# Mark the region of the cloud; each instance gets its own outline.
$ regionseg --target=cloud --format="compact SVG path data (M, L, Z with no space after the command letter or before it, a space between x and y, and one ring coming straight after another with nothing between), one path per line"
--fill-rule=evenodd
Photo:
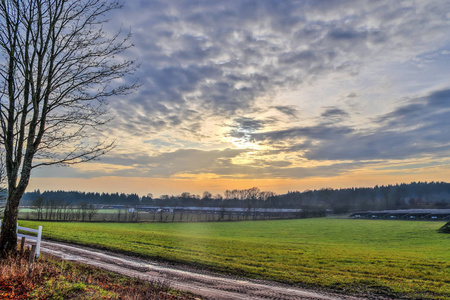
M247 150L231 149L205 151L196 149L180 149L175 151L162 153L154 156L138 156L131 159L136 165L133 169L120 171L115 174L117 176L135 176L139 175L143 177L169 177L174 175L187 173L191 174L208 173L212 173L215 169L230 165L230 160L248 151ZM119 160L114 157L112 157L104 162L120 163L126 166L131 163L127 159Z
M295 106L291 105L287 106L278 105L276 106L272 106L272 108L274 108L287 116L295 118L298 118L298 110Z
M427 42L443 35L441 29L449 24L443 7L449 7L445 2L422 4L393 3L389 1L380 1L376 3L369 1L302 1L213 1L209 2L185 1L148 1L150 2L127 3L123 11L118 12L120 20L133 29L135 46L133 55L143 63L139 75L142 85L137 95L131 98L114 101L112 106L118 114L117 125L134 133L157 131L186 127L199 118L203 119L213 115L227 118L254 112L257 98L271 95L278 90L311 82L328 73L357 74L367 61L389 59L396 56L413 57L426 50ZM286 106L274 104L275 109L292 116Z
M446 128L450 128L450 88L429 93L427 96L410 98L392 111L373 119L371 126L367 128L356 128L335 124L326 124L322 122L314 126L295 127L283 130L255 133L250 137L263 144L276 144L279 152L303 151L305 159L312 160L346 160L359 161L366 160L370 161L396 159L405 159L415 157L423 157L429 155L435 156L444 155L450 151L450 134ZM320 116L339 120L343 117L349 117L348 113L336 108L329 108Z
M280 1L276 0L220 1L130 1L112 18L114 27L121 23L132 30L135 47L126 54L141 62L141 67L137 74L141 87L136 93L123 98L111 99L110 106L116 117L104 134L117 137L120 148L104 157L100 163L110 167L108 173L118 176L167 177L206 173L224 177L267 178L302 178L310 176L333 176L383 161L413 158L448 156L450 141L449 88L444 76L439 83L423 83L423 77L434 72L429 57L436 61L436 74L442 73L441 56L448 60L450 2L446 1ZM73 176L100 176L104 170L78 168ZM420 68L419 77L405 74L405 65ZM413 87L413 91L397 88L399 82ZM235 140L241 141L238 147L250 149L231 149ZM400 80L390 73L397 68Z
M319 124L320 125L311 126L297 127L281 130L265 132L257 133L251 135L252 139L258 142L268 143L277 141L282 140L296 140L305 138L309 139L320 140L328 140L333 138L337 136L342 136L350 133L354 131L351 127L343 126L334 126Z
M232 129L227 133L227 136L248 141L252 140L251 139L252 133L259 131L265 128L267 125L274 124L277 120L269 119L265 119L263 120L245 117L238 117L233 120L233 124L229 127Z
M323 121L323 123L330 124L335 124L349 118L349 113L337 107L332 106L334 107L327 107L325 111L321 114L321 117Z
M173 178L191 175L207 174L224 178L288 178L327 177L337 176L364 167L375 167L381 163L391 160L407 160L413 158L432 157L433 161L425 163L435 165L440 158L447 157L450 150L450 136L446 128L450 128L450 89L443 89L421 96L411 97L407 100L403 99L395 109L372 119L372 124L366 128L357 128L338 124L342 117L351 117L350 113L336 107L326 107L321 115L316 120L317 124L308 126L299 126L281 130L263 131L271 121L240 117L233 120L235 129L229 135L254 141L258 144L268 146L269 150L259 151L244 149L204 150L196 149L183 149L151 155L135 152L121 155L110 153L102 159L103 168L71 169L66 173L73 177L93 177L107 174L111 176ZM61 169L48 173L40 170L40 177L59 174ZM335 124L322 122L324 118L337 120ZM396 169L406 168L397 164ZM301 162L308 164L303 167ZM312 166L308 162L315 162Z

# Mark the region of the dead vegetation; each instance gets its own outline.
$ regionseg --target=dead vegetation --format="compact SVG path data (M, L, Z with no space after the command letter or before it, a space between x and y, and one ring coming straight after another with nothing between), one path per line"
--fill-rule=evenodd
M34 263L30 269L28 262L29 253L25 251L24 255L14 257L0 262L0 299L121 299L128 300L149 299L174 300L197 299L190 295L173 290L162 282L154 282L150 283L130 278L89 266L77 263L68 262L45 255Z

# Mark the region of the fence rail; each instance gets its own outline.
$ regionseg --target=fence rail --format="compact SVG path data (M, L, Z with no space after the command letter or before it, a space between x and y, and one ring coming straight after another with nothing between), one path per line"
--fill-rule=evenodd
M36 241L36 252L35 256L37 259L40 255L40 247L42 235L42 226L38 225L38 229L34 229L20 226L17 223L17 230L16 228L17 237L23 237ZM22 231L30 232L35 233L38 235L36 236L28 235L20 233L19 234L19 230ZM0 230L2 225L2 220L0 218Z

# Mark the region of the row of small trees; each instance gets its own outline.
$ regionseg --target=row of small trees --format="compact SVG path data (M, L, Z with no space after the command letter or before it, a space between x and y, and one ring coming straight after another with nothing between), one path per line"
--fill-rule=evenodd
M106 221L106 219L98 219L99 205L84 202L74 205L66 201L51 199L46 199L42 197L37 197L32 203L33 212L22 215L27 219L54 221L94 221L102 220ZM114 218L108 220L108 221L127 222L139 222L139 216L138 211L127 207L122 207L117 209Z
M22 218L31 220L60 221L96 221L119 222L138 222L142 221L147 222L211 222L251 220L288 219L297 218L302 218L323 217L326 213L324 209L314 208L306 208L300 211L294 212L279 212L275 211L261 212L253 210L237 211L228 211L224 209L218 212L204 211L193 211L173 210L169 211L161 210L149 212L140 211L130 208L125 207L114 210L114 212L100 213L95 207L90 205L70 206L53 206L50 204L42 207L36 206L33 211L22 214Z
M36 216L34 217L39 220L69 221L92 221L94 217L97 213L98 209L95 205L91 204L83 203L77 206L73 206L68 203L61 200L57 200L51 199L47 200L41 197L40 197L35 200L33 204Z

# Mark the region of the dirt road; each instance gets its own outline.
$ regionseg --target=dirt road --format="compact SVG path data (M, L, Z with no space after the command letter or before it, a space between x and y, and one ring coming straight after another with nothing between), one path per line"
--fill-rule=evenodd
M105 269L128 276L135 277L143 280L164 282L166 284L175 289L191 292L207 299L279 299L318 299L322 300L339 299L362 299L348 296L330 294L305 290L276 283L267 281L260 281L244 279L238 279L208 272L195 270L153 261L149 261L96 249L60 243L55 242L43 241L41 245L41 252L50 254L60 258L84 263Z

